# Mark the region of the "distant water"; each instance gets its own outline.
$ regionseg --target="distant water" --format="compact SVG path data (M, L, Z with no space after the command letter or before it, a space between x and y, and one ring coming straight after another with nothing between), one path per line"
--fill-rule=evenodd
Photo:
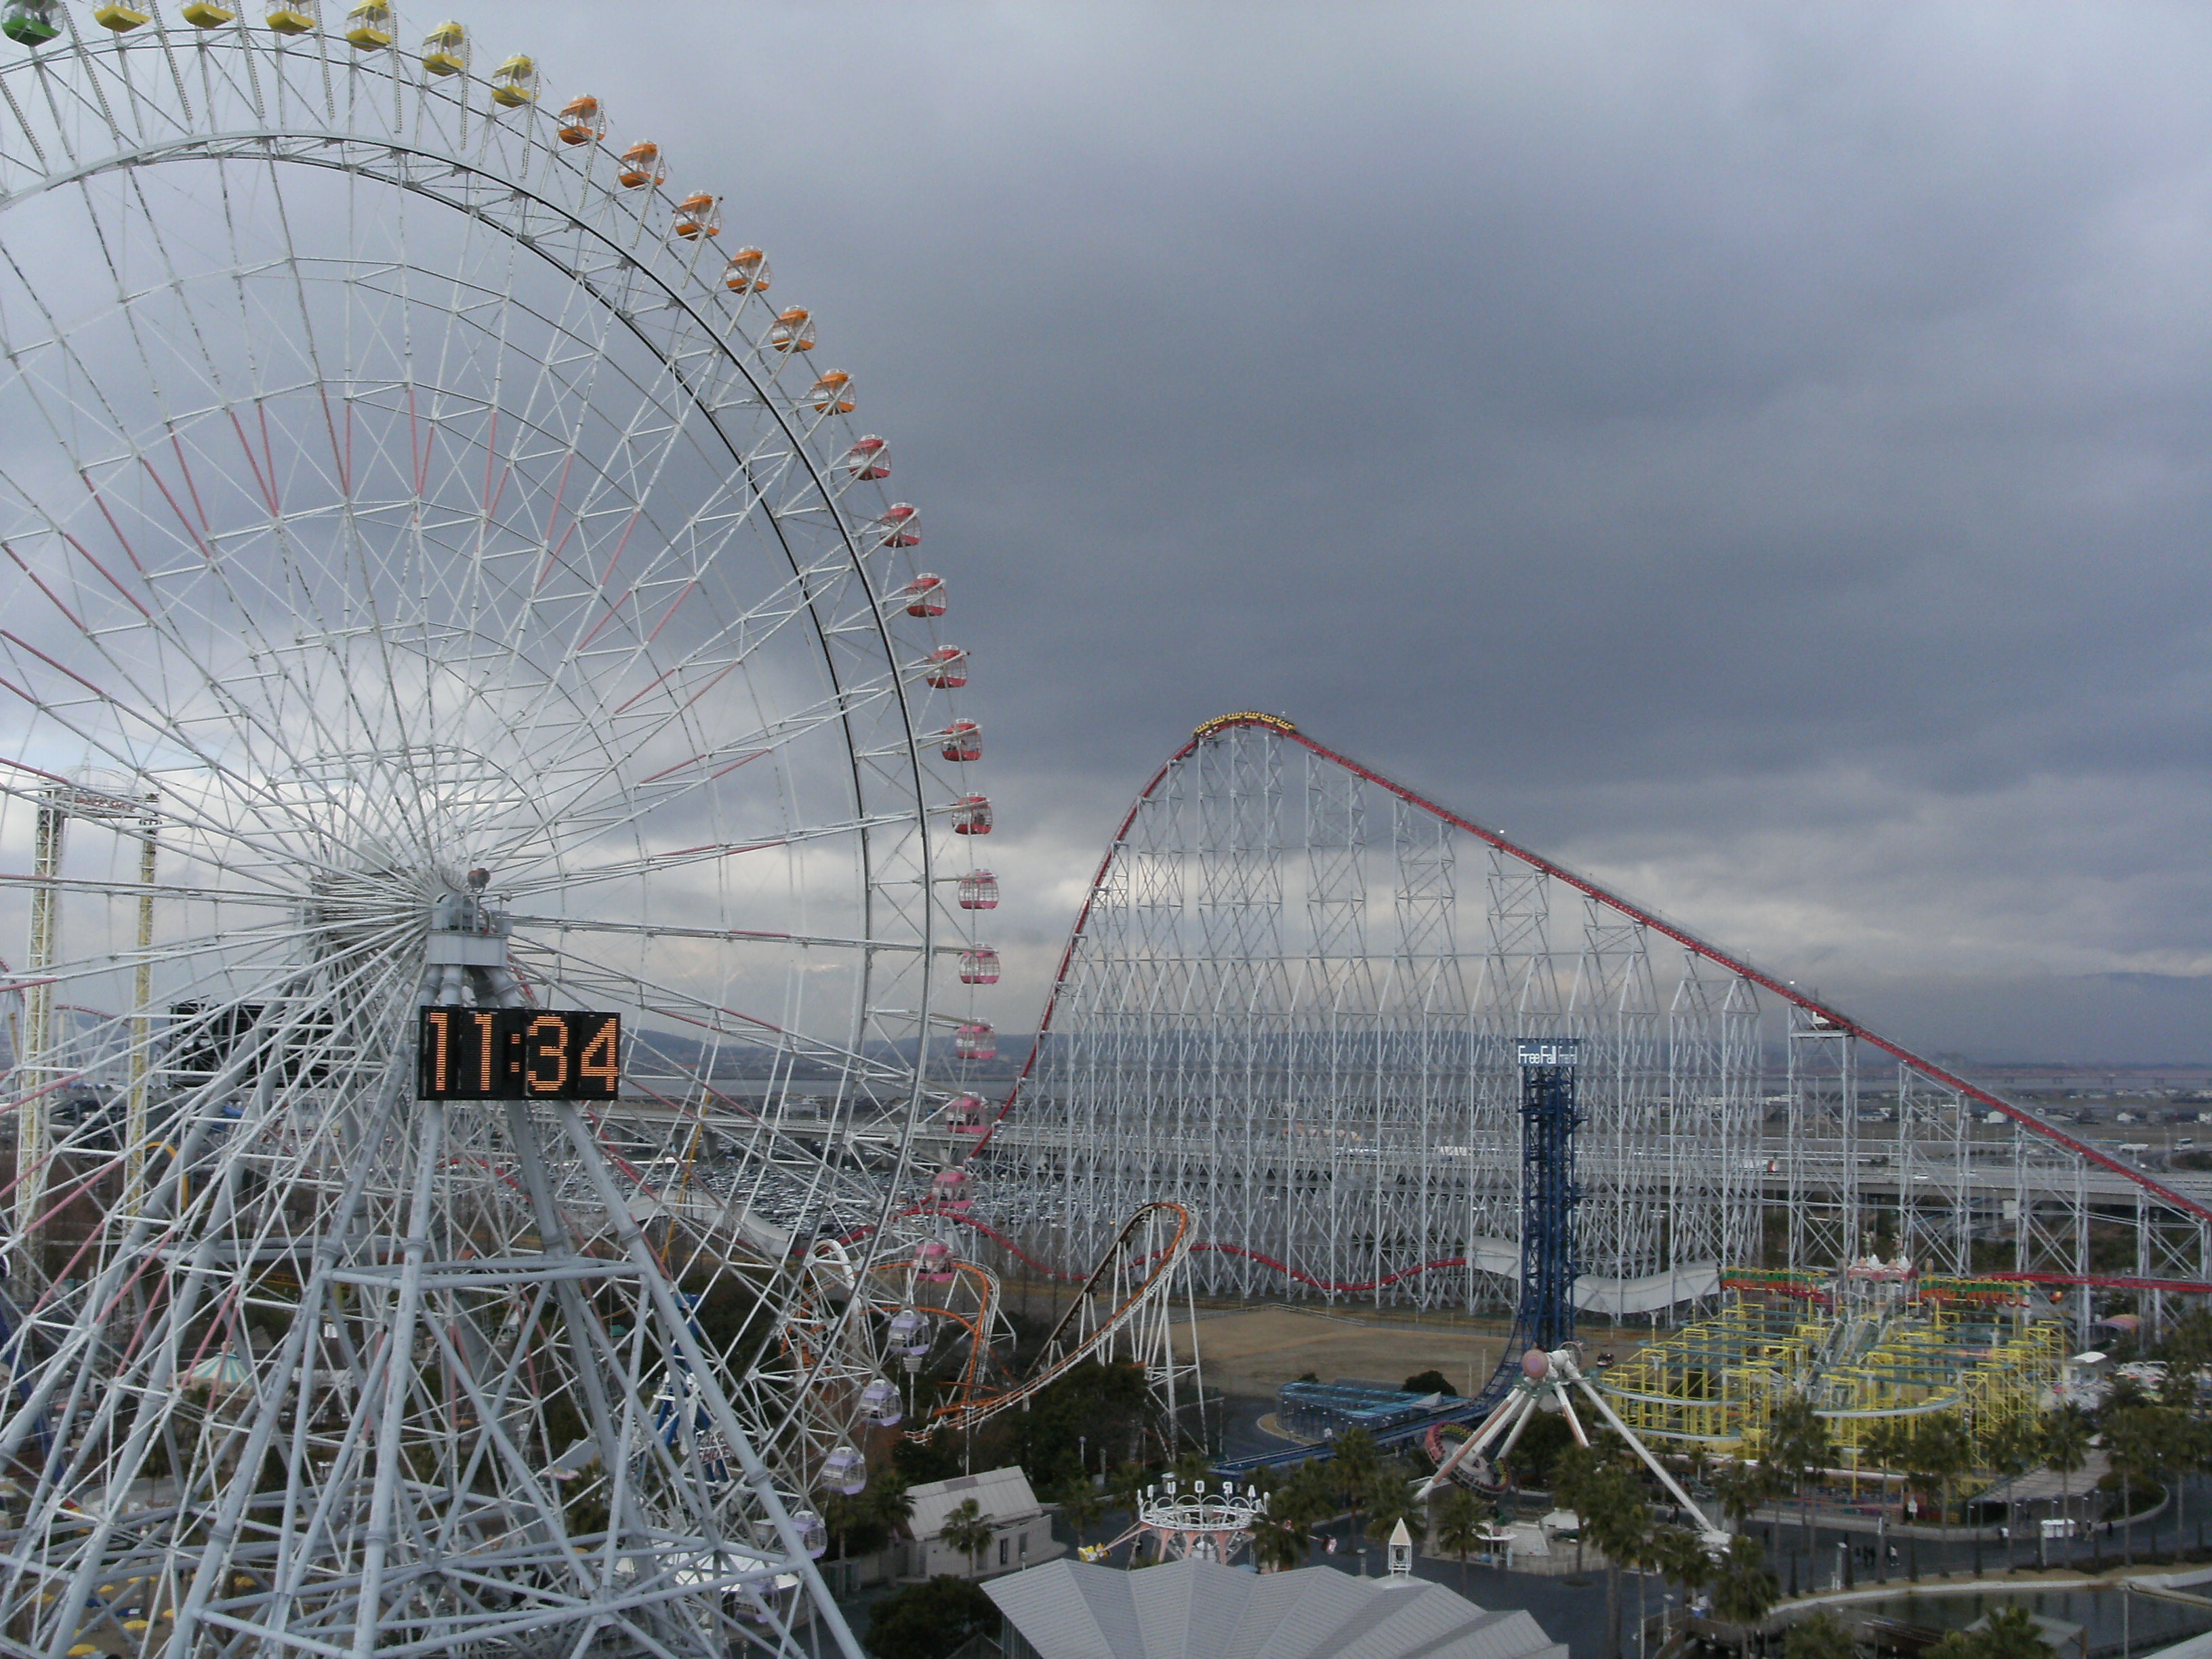
M2140 1594L2100 1588L2006 1593L1978 1591L1947 1595L1921 1592L1850 1603L1833 1610L1850 1622L1881 1617L1939 1631L1965 1628L1996 1607L2021 1604L2036 1615L2084 1627L2088 1659L2108 1654L2148 1655L2166 1645L2212 1630L2212 1608L2200 1608ZM2060 1650L2060 1659L2079 1659L2080 1647ZM2121 1604L2124 1595L2129 1603L2124 1616Z

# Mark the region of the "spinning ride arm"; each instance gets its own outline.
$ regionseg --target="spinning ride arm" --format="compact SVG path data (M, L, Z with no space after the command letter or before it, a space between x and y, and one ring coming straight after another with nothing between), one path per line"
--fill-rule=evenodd
M1417 1499L1426 1500L1469 1458L1480 1456L1484 1448L1504 1434L1501 1458L1547 1397L1556 1401L1578 1443L1587 1446L1589 1440L1571 1405L1571 1392L1577 1386L1604 1419L1624 1440L1669 1494L1696 1522L1707 1545L1726 1538L1634 1431L1620 1418L1581 1372L1571 1349L1563 1348L1547 1355L1534 1349L1523 1360L1525 1375L1470 1437L1452 1452L1416 1492Z

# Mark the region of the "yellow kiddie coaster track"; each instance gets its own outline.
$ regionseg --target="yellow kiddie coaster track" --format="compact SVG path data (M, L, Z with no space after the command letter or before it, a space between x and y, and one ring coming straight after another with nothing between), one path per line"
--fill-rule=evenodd
M2013 1282L1919 1275L1910 1263L1869 1257L1829 1277L1800 1271L1728 1270L1723 1279L1732 1298L1718 1315L1655 1343L1603 1374L1597 1384L1626 1422L1642 1437L1724 1453L1758 1455L1778 1405L1799 1393L1811 1399L1843 1457L1855 1463L1880 1425L1956 1412L1979 1443L2010 1419L2034 1413L2057 1377L2066 1352L2062 1326L2033 1317L2027 1287Z

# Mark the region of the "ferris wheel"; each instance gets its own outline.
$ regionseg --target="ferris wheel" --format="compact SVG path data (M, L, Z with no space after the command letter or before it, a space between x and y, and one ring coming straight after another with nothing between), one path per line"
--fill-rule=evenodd
M8 998L6 1295L0 1316L0 1629L10 1652L663 1653L855 1650L821 1586L817 1493L857 1491L890 1393L880 1308L839 1291L902 1243L915 1131L965 1098L960 1066L990 1056L996 956L972 931L998 885L969 855L992 827L977 726L952 707L969 659L939 635L949 586L915 562L922 530L825 329L738 234L742 198L692 187L647 133L616 135L597 98L549 94L527 53L477 63L459 22L408 36L380 0L324 17L312 0L75 6L8 0L0 24L0 933L25 942Z

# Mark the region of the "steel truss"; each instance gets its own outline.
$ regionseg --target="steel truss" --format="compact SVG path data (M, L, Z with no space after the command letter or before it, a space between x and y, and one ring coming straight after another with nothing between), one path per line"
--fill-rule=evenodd
M2132 1270L2155 1316L2164 1292L2209 1279L2203 1203L2119 1163L1687 932L1327 749L1272 715L1211 721L1146 785L1111 843L1066 951L1030 1064L988 1141L990 1206L1025 1245L1063 1264L1093 1259L1137 1205L1166 1196L1191 1207L1201 1237L1193 1259L1201 1293L1310 1295L1478 1310L1507 1306L1519 1262L1516 1041L1553 1036L1582 1041L1578 1304L1598 1314L1644 1315L1717 1295L1723 1264L1828 1267L1878 1242L1951 1273L2008 1272L2063 1284Z
M827 1545L816 1504L860 1492L889 1424L884 1334L854 1290L895 1246L915 1131L993 1045L965 991L998 974L968 915L996 904L997 879L958 855L991 826L974 722L951 719L968 657L935 634L945 584L915 566L915 511L887 499L884 441L854 428L852 377L811 357L818 319L769 286L762 253L718 240L711 193L675 198L648 143L622 149L591 95L549 108L527 52L472 75L457 21L408 51L378 5L325 32L312 7L77 7L11 4L0 60L0 931L27 942L22 974L0 970L9 1055L0 1098L0 1656L813 1656L860 1653L812 1561ZM417 1100L413 1047L422 1005L619 1012L619 1103L588 1121L572 1103ZM587 1063L561 1048L556 1091Z

